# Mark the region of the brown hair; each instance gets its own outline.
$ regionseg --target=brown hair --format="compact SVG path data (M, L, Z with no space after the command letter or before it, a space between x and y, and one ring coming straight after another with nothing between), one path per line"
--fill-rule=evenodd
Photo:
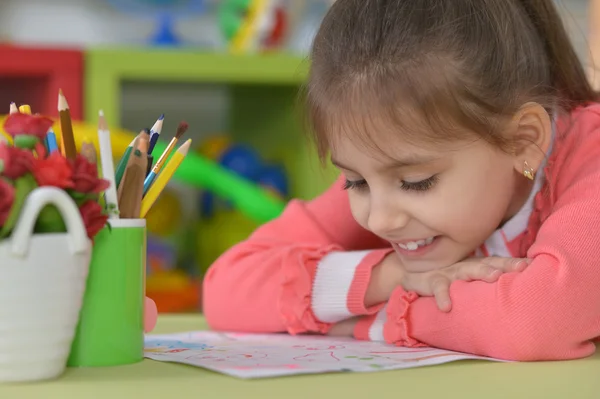
M382 129L402 129L407 139L429 139L435 141L463 137L466 131L502 148L509 142L501 134L503 123L525 103L532 101L540 103L549 111L558 106L570 111L577 106L596 100L596 94L589 83L552 0L337 0L326 15L315 38L311 55L312 63L305 94L309 119L319 155L323 158L332 146L332 135L352 130L352 137L361 137L366 144L374 144L372 133Z

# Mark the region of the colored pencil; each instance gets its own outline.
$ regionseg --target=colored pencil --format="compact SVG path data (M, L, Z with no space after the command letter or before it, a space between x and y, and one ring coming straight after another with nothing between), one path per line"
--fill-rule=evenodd
M47 133L45 140L45 144L49 154L58 151L58 146L56 136L52 128L50 128Z
M116 172L116 176L115 178L117 187L119 187L125 171L129 158L137 139L143 135L149 135L149 130L144 128L128 146L125 151L123 156L120 160L117 166Z
M13 102L11 102L9 108L9 114L14 114L19 112L19 110L15 103Z
M90 141L89 137L84 137L81 148L80 152L83 157L89 162L93 164L97 164L97 155L95 147L91 140Z
M104 179L109 181L110 185L105 191L105 202L110 219L119 219L119 212L117 191L117 187L115 179L115 173L114 169L112 148L109 129L102 110L99 111L98 131L99 147L102 176Z
M164 113L163 115L162 113L153 126L150 130L150 143L149 147L148 154L152 154L155 146L160 136L162 130L164 119Z
M149 139L147 135L143 135L135 142L135 147L131 154L121 183L118 188L118 195L121 218L128 219L139 217L141 210L141 205L143 194L143 186L146 168L147 157L147 153L149 145Z
M25 104L19 106L18 111L21 113L31 115L31 108L29 105Z
M61 90L59 90L58 99L58 108L62 135L61 146L63 150L63 155L68 159L75 160L77 153L69 107L66 98Z
M189 126L186 122L180 122L175 137L171 140L169 144L146 178L144 184L144 193L148 192L150 187L160 172L166 161L173 151L175 147L179 140L187 130Z
M145 218L147 214L166 186L169 181L188 153L192 140L188 139L173 155L154 183L144 197L141 204L141 210L140 217Z

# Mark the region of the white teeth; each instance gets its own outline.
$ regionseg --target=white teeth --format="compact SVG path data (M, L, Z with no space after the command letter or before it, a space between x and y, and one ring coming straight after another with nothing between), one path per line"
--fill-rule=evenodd
M397 244L399 247L405 250L412 251L416 250L420 247L422 247L428 245L432 243L435 237L430 237L428 238L423 240L407 242L402 244L400 243Z
M410 242L406 243L406 249L411 250L415 250L419 247L419 243L417 242Z

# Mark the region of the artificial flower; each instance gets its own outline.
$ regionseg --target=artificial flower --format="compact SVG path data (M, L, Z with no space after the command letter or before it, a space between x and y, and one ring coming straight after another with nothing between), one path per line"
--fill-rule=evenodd
M107 215L103 213L103 208L95 200L89 200L84 203L79 208L87 233L88 237L91 239L96 236L97 233L103 229L106 224L108 219Z
M0 175L12 180L16 180L33 169L34 160L34 156L31 151L11 146L3 141L0 145Z
M29 135L37 137L40 140L44 140L48 131L54 122L52 119L41 115L33 115L21 113L16 113L8 115L4 122L4 131L14 138L20 135Z
M99 178L98 175L97 165L89 162L86 158L79 154L78 154L73 163L73 171L72 180L74 184L73 191L84 194L90 194L92 193L97 194L104 191L109 187L110 183L109 181Z
M9 182L5 180L0 178L0 227L2 227L8 218L12 208L14 202L15 194L15 190L13 186Z
M38 158L34 159L34 165L32 171L33 175L39 186L53 186L64 189L73 188L74 184L72 180L73 172L68 160L58 152L54 152L46 158Z

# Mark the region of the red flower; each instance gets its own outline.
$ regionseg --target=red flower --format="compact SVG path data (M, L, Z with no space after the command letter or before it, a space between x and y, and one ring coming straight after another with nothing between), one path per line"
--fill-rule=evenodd
M97 166L94 164L89 162L86 158L79 154L78 154L73 164L73 174L72 178L74 185L74 191L84 194L93 193L99 193L107 189L110 184L108 180L100 179L98 176Z
M95 200L89 200L83 203L79 209L89 238L92 239L96 236L96 234L104 228L108 219L107 215L103 214L103 209Z
M6 143L0 143L0 174L12 180L15 180L33 169L34 160L34 156L31 151L22 149L16 147L10 146Z
M3 179L0 179L0 227L2 227L6 221L9 215L13 205L15 193L15 189L10 183Z
M55 152L46 158L38 158L34 159L34 163L32 171L33 175L39 186L53 186L64 189L69 188L73 188L74 184L72 180L73 171L67 159L58 152Z
M21 113L15 113L10 115L5 119L4 126L4 130L13 137L20 135L32 135L37 137L41 140L44 140L48 131L55 121L47 117L39 115L32 115Z

